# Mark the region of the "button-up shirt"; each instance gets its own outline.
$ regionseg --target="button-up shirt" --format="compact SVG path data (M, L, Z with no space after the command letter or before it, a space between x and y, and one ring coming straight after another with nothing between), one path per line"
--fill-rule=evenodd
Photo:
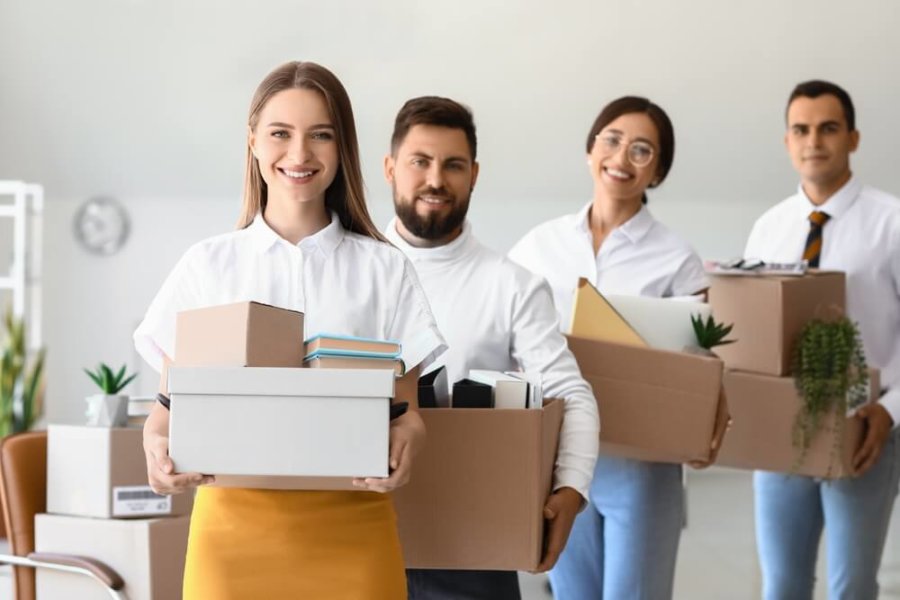
M418 366L425 368L446 349L415 271L402 252L390 245L344 229L336 214L331 214L331 224L295 245L284 239L270 227L260 215L246 228L201 241L189 249L176 265L151 303L142 322L134 333L135 346L144 359L157 370L161 370L163 353L177 361L174 351L176 313L183 310L244 301L255 301L305 313L305 338L321 332L400 341L402 345L402 357L408 369Z
M880 369L882 383L889 390L880 400L894 420L895 427L900 424L900 199L863 184L853 176L842 188L820 205L812 204L800 185L797 193L766 211L755 223L745 248L745 257L771 262L795 262L801 260L809 230L809 214L815 210L827 213L830 217L823 227L819 269L844 271L846 275L846 299L848 316L858 324L867 360L871 365Z
M655 219L645 205L634 216L611 232L595 254L589 220L591 202L577 213L557 218L539 225L526 234L508 253L511 259L546 279L552 288L561 326L567 330L570 323L573 298L579 278L584 277L604 294L662 297L695 295L709 286L700 258L686 242Z

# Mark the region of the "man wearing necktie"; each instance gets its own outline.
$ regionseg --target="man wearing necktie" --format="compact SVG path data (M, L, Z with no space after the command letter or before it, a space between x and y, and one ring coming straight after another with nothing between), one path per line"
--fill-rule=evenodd
M823 529L826 535L828 596L832 599L872 600L878 596L877 574L900 476L900 442L896 426L900 420L900 199L859 182L851 172L849 159L860 143L852 101L844 89L825 81L809 81L796 86L787 105L785 144L801 181L797 193L768 210L755 222L744 255L770 262L795 262L805 258L811 267L844 271L847 278L847 312L858 325L869 365L879 368L885 391L878 402L860 408L855 415L865 422L865 439L854 457L854 477L829 482L808 477L759 472L754 475L757 541L765 599L812 599L818 548Z

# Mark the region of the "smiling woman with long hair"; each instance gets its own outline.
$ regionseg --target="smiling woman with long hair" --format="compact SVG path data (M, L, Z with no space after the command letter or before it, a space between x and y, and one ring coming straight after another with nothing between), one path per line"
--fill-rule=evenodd
M326 332L401 341L408 374L396 384L396 397L415 406L416 375L446 348L412 268L399 250L384 242L371 221L365 202L352 109L345 89L329 70L310 62L292 62L279 67L263 80L252 100L248 122L246 181L243 206L237 230L199 242L182 257L152 302L134 337L137 349L155 368L162 369L174 350L175 316L180 310L250 300L304 312L307 333ZM214 476L179 472L168 456L168 410L158 403L146 422L144 438L150 484L159 493L182 493L198 486L192 517L184 583L185 599L329 598L390 599L406 597L405 579L390 491L408 481L411 462L424 437L424 426L415 410L393 421L390 430L390 478L353 481L360 491L293 491L210 487Z

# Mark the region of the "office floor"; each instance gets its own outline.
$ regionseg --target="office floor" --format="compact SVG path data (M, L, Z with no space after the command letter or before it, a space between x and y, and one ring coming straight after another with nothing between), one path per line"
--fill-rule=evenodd
M701 472L689 472L688 489L689 526L682 535L675 584L675 600L757 600L760 596L760 579L756 558L752 511L752 486L750 473L716 468ZM897 506L888 537L880 577L882 600L900 600L900 516L900 506ZM548 600L552 597L546 592L545 577L521 574L523 600ZM0 567L0 600L11 600L13 596L9 567ZM818 585L815 600L826 600L825 590ZM819 561L819 582L824 578L824 563ZM6 550L5 540L0 543L0 553Z
M757 562L753 521L752 481L750 472L714 468L707 471L690 471L688 475L688 526L682 535L676 572L675 600L759 600L761 593L761 581ZM880 600L900 600L900 502L896 506L887 541L880 576ZM522 574L520 578L524 600L548 600L553 598L546 590L544 577ZM825 576L823 553L820 549L815 600L825 600L828 596L822 585Z

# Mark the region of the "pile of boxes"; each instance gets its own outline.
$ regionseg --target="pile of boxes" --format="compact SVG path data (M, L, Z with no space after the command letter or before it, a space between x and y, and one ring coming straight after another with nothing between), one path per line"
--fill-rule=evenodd
M124 591L131 600L168 600L181 598L181 585L193 497L189 494L161 497L152 492L147 482L147 469L140 428L112 428L70 425L50 425L48 429L47 514L37 514L35 521L35 548L37 552L64 553L90 557L104 562L121 575L126 584ZM38 568L36 579L38 598L55 598L104 599L110 596L94 579L80 575Z
M735 324L731 336L738 342L717 348L727 367L724 380L727 399L733 422L718 457L717 465L833 478L846 477L852 473L852 456L859 447L864 433L861 420L833 413L822 421L819 432L801 461L792 434L795 419L803 404L791 376L792 353L804 326L811 320L845 312L845 276L841 272L812 271L800 277L774 276L714 276L708 296L717 320ZM870 370L870 387L873 400L877 399L880 389L877 370ZM843 427L836 427L838 418L844 420Z

